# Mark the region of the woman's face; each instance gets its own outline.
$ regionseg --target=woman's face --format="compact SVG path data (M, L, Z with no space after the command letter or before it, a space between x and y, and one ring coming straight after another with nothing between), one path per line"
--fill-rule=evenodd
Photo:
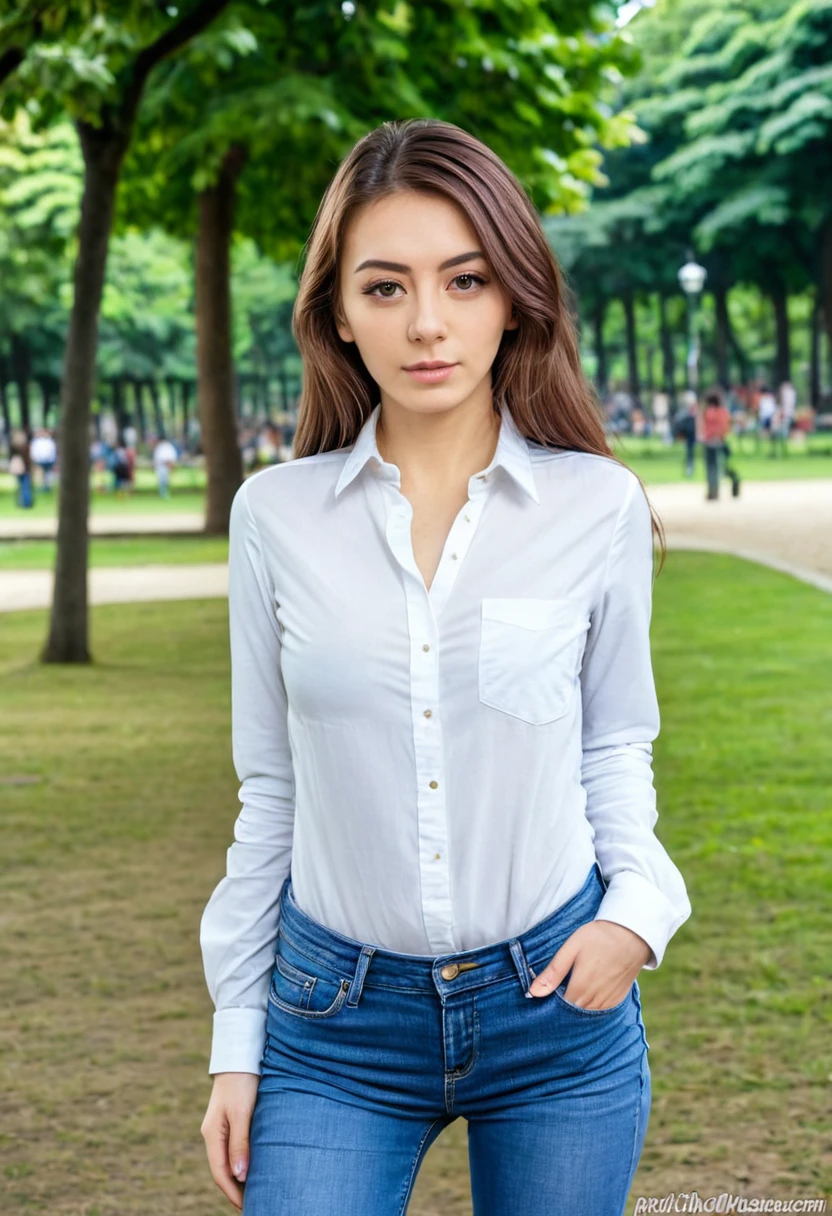
M440 412L479 397L491 404L491 368L505 330L516 328L519 320L511 317L512 300L495 279L475 233L460 207L440 196L411 192L401 192L363 207L348 225L341 253L338 332L343 341L355 342L366 368L379 387L383 410L388 404L419 413ZM424 361L455 365L443 379L421 380L405 369Z

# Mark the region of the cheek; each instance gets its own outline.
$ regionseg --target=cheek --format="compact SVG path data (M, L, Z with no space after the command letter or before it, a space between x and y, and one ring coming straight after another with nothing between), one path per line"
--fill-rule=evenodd
M369 317L358 317L350 322L351 331L358 350L370 371L374 366L387 367L397 363L397 354L406 336L406 326L403 331L401 318L395 319L388 315L376 315ZM378 311L383 314L383 310Z

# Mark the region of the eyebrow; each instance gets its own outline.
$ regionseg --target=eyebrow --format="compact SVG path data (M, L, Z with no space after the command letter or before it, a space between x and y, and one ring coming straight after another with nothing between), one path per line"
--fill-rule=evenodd
M356 268L355 273L370 267L382 269L400 273L410 273L412 268L404 264L376 259L370 259L363 262ZM480 251L471 251L454 257L447 260L438 267L440 271L476 258L485 259L485 254Z

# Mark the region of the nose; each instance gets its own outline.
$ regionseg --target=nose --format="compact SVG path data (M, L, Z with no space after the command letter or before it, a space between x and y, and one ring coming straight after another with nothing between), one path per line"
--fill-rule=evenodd
M421 296L416 306L416 315L410 326L410 337L412 341L420 340L427 345L446 335L447 327L439 312L438 306L432 301Z

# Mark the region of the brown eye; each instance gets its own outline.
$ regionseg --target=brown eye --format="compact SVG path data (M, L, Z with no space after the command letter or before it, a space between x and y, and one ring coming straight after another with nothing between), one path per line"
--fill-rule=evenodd
M381 281L370 286L363 291L363 294L372 295L376 295L379 291L380 288L389 287L395 288L399 285L393 281ZM378 298L383 298L390 299L396 297L385 294L383 295L378 295Z

